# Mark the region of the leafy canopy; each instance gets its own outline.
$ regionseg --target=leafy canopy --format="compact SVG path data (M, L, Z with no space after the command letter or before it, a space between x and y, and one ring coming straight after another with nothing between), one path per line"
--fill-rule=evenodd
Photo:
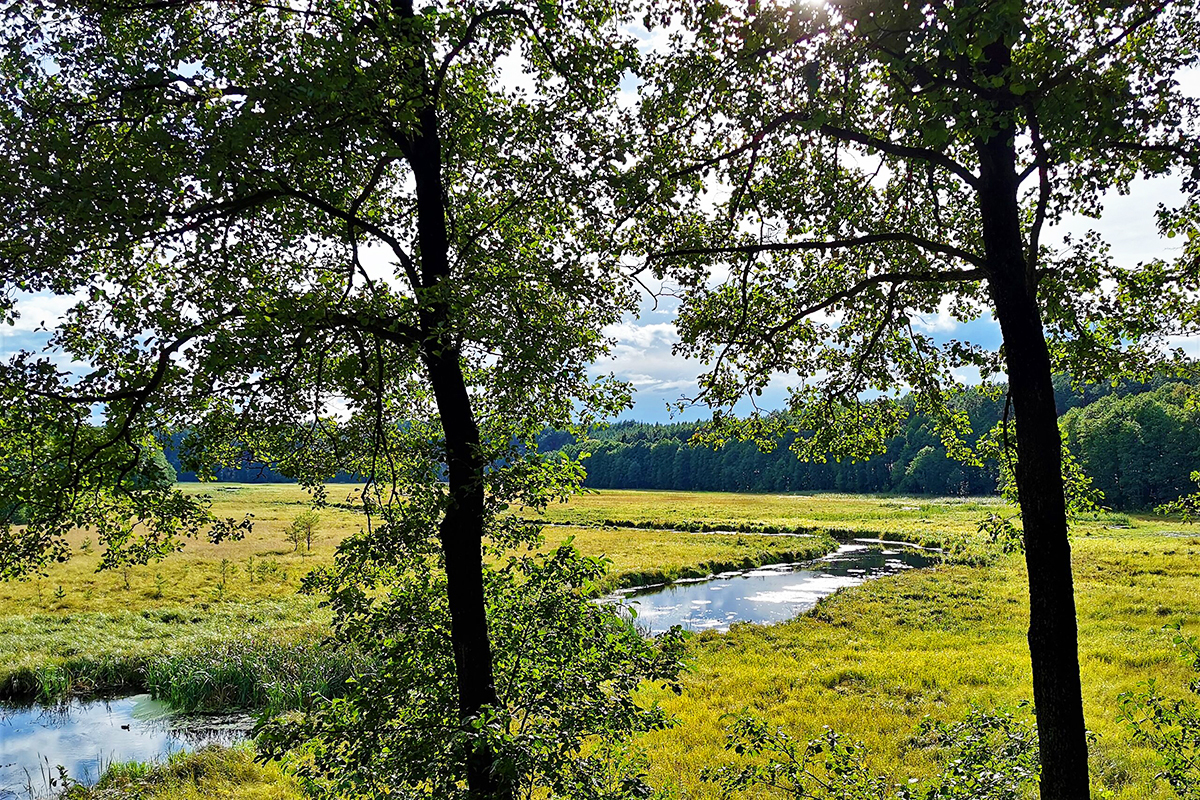
M977 373L989 387L1003 370L1000 352L969 341L938 339L923 321L938 313L964 323L986 315L992 299L979 200L981 141L1011 127L1019 186L1020 259L1036 292L1054 367L1083 382L1149 374L1187 361L1169 338L1197 331L1195 292L1199 278L1200 100L1180 83L1180 72L1197 65L1198 12L1193 2L1068 2L909 3L892 0L850 0L825 4L658 3L655 22L678 24L690 32L657 66L652 99L641 109L652 147L641 164L652 192L682 208L645 214L649 223L634 235L650 255L647 267L681 282L685 299L680 315L681 352L711 364L698 398L725 412L744 402L756 413L726 429L767 442L786 429L806 433L796 450L811 458L877 453L906 410L891 402L894 393L911 388L918 401L912 411L935 417L949 447L964 435L967 421L946 399ZM1179 259L1117 264L1097 232L1052 243L1046 230L1072 214L1099 216L1106 192L1124 192L1136 178L1167 175L1180 178L1186 201L1157 215L1162 234L1187 240ZM758 413L754 400L780 374L800 375L785 416Z

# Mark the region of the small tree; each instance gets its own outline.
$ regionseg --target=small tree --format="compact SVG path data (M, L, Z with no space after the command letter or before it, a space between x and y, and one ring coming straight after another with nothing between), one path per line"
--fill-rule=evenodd
M319 513L312 509L301 512L285 530L285 538L294 545L294 550L298 550L303 542L306 546L306 550L311 551L312 540L320 520Z

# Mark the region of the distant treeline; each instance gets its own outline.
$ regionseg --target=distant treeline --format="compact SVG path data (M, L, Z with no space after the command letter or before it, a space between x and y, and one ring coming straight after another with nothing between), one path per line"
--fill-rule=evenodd
M289 483L294 481L276 471L269 464L247 459L237 467L217 467L214 471L216 480L237 483ZM195 482L199 479L194 471L185 470L179 455L186 433L178 432L171 436L164 450L165 457L177 475L178 482ZM333 483L351 483L360 481L360 477L345 473L340 473L329 481Z
M998 466L967 467L949 458L929 419L913 414L899 433L888 441L886 451L865 461L802 462L788 449L789 439L767 454L748 442L731 442L717 449L688 444L702 423L659 424L624 422L593 431L585 442L555 430L544 433L539 449L576 455L588 451L586 485L593 488L652 489L775 492L815 490L925 494L988 494L997 491ZM1056 400L1072 450L1112 508L1144 508L1195 490L1188 473L1200 468L1200 416L1191 386L1159 379L1144 383L1096 384L1076 391L1066 375L1055 379ZM969 416L976 438L993 428L1003 415L1003 402L970 389L955 401Z
M573 456L588 451L586 485L591 488L779 492L815 490L943 495L995 493L999 471L994 463L972 468L950 459L927 418L913 414L899 433L888 441L886 451L865 461L803 462L788 449L789 439L767 454L748 442L731 442L717 449L689 444L702 423L657 423L623 422L594 431L582 442L561 431L545 431L538 443L543 452L561 451ZM1075 390L1066 375L1055 379L1055 398L1068 445L1110 507L1117 509L1142 509L1165 502L1196 489L1188 475L1200 467L1200 410L1196 387L1168 379L1091 385ZM991 430L1003 414L1003 402L970 388L954 401L968 414L976 438ZM238 468L217 468L218 480L248 483L290 481L266 464L248 461ZM196 473L184 470L177 453L184 434L176 434L165 449L166 460L182 482L196 481ZM332 482L356 482L356 476L341 473Z

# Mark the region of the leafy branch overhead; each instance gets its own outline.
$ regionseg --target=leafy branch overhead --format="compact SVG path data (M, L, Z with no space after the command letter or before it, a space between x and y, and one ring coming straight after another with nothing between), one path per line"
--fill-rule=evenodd
M473 384L485 392L480 417L494 443L529 434L518 421L532 412L570 424L572 398L582 397L584 414L620 403L621 389L591 382L583 369L606 345L597 332L628 300L605 265L592 259L611 168L598 144L616 139L606 104L634 51L597 3L566 16L543 4L512 4L502 12L474 4L414 15L372 3L313 2L278 8L200 3L113 7L27 3L6 10L3 103L3 225L0 266L6 281L5 315L20 315L24 292L51 292L78 300L43 354L22 353L2 366L6 463L2 494L32 514L24 532L29 556L6 571L32 569L68 527L104 518L109 496L141 525L103 535L104 544L137 560L210 523L200 501L180 495L122 492L120 479L149 440L183 428L189 469L267 460L309 483L343 470L386 482L420 465L388 457L402 426L426 417L435 399L420 378L422 353L461 352ZM433 123L450 128L439 154L449 261L436 267L421 248L421 211L412 175L429 157L418 152L420 136ZM530 92L510 92L497 75L496 60L510 53L527 60ZM173 516L177 526L155 531L149 520ZM561 135L551 139L540 133L552 122Z
M818 431L810 453L866 454L878 448L878 440L860 430L887 420L867 410L861 396L907 386L928 400L916 411L935 415L966 373L995 377L1004 371L998 353L959 341L937 344L925 321L944 314L961 323L987 314L996 266L988 255L977 194L981 185L980 137L1012 125L1020 258L1038 294L1054 368L1086 381L1147 374L1182 357L1165 346L1170 337L1197 329L1191 293L1200 278L1194 246L1176 262L1115 263L1096 234L1055 242L1045 231L1071 214L1098 215L1105 192L1122 191L1137 177L1175 173L1192 196L1200 189L1197 100L1180 87L1175 72L1189 61L1197 27L1191 3L1129 3L1105 9L1056 3L949 8L884 2L794 6L705 4L670 16L698 28L687 55L664 55L652 99L641 110L651 149L641 165L655 189L690 211L653 217L636 235L648 254L647 267L690 286L681 317L682 352L710 363L698 398L723 408L756 395L781 371L809 377L794 393L792 407L801 415L792 429ZM1195 212L1185 208L1160 213L1163 234L1197 234ZM1002 46L1011 54L1000 64L987 53Z

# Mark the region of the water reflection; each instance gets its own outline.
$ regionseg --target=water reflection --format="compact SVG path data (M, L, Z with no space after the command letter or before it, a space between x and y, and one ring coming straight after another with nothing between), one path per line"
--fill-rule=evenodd
M161 759L174 752L213 743L230 744L245 739L254 721L247 716L177 715L169 707L145 694L110 700L70 701L52 706L0 706L0 800L44 796L53 792L52 781L58 779L58 765L63 766L72 780L93 784L110 763Z
M723 573L710 578L680 581L669 585L628 590L612 595L609 599L636 609L636 624L652 634L660 633L677 624L689 630L725 630L734 622L776 623L786 620L814 607L819 600L842 588L858 585L870 579L932 564L936 557L930 552L896 543L886 543L886 549L859 544L845 544L824 558L800 564L771 565L747 571Z

